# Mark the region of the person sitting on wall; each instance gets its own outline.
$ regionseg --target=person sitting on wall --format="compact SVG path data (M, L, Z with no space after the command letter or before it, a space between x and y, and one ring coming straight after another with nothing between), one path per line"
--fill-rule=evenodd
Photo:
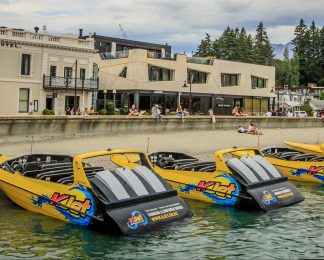
M136 108L135 104L134 104L130 107L129 112L129 114L127 115L132 116L139 116L139 113L137 109Z
M247 116L247 113L246 115L244 107L241 107L238 111L237 116Z
M72 109L68 106L66 110L66 115L70 115L71 114L70 110Z
M155 118L157 122L161 123L162 121L161 111L160 110L158 105L154 105L152 108L151 113L153 118Z
M238 116L239 115L238 111L239 113L238 108L237 106L233 106L232 111L232 115L234 116Z
M272 113L269 109L265 115L267 117L271 117L272 115Z
M84 114L85 116L89 114L89 111L87 107L86 107L84 111Z
M179 116L181 118L182 122L184 122L184 118L185 112L183 110L181 105L179 105L176 110L177 116Z

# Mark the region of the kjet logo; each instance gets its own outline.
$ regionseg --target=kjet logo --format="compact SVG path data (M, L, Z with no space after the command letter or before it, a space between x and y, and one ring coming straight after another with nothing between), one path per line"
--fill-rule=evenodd
M141 225L143 226L148 224L148 220L146 216L142 213L138 211L133 211L130 218L128 218L127 226L132 229L136 229Z
M265 191L267 190L263 191L263 193L262 200L265 205L270 205L272 203L276 203L277 201L276 197L269 191Z

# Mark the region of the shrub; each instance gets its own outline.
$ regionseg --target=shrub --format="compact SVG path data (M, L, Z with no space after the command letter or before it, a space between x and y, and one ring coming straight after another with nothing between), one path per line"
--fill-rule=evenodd
M107 111L108 116L109 115L113 115L115 111L114 103L112 102L108 102L106 107Z
M55 114L54 110L46 109L45 108L42 112L43 115L55 115Z
M312 110L313 110L309 103L309 101L305 102L301 107L300 105L300 110L302 111L306 111L306 112L308 116L312 116Z
M99 115L106 115L107 114L107 110L103 108L104 109L101 109L98 111Z

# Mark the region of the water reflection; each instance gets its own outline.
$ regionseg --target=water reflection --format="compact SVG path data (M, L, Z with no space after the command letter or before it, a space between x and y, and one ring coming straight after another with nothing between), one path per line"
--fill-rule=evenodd
M43 259L48 258L83 258L87 257L96 259L107 258L139 258L144 256L150 258L213 258L218 257L271 258L275 257L302 258L319 258L324 255L324 249L322 242L324 238L322 232L324 225L324 186L295 183L305 196L304 202L285 208L266 213L259 211L245 211L232 208L220 207L189 200L187 202L194 213L193 217L182 222L173 223L159 230L135 236L120 237L103 234L77 226L66 224L51 218L23 210L15 205L0 193L0 228L1 232L0 241L0 258L6 258L17 257Z

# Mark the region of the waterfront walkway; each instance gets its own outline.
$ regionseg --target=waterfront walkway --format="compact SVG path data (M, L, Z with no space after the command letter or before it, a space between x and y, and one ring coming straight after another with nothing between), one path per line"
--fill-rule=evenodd
M71 155L81 153L99 150L106 150L107 148L116 149L138 149L146 151L148 146L148 152L168 150L179 151L195 155L202 155L210 159L214 151L235 146L240 147L263 147L271 145L282 145L282 141L286 140L300 142L311 143L324 142L324 133L323 128L294 128L280 129L262 129L263 135L259 136L255 135L241 134L236 131L236 129L228 130L191 131L150 133L150 134L138 132L127 134L121 134L101 135L89 137L75 137L56 140L36 140L27 139L23 142L18 143L0 144L0 153L16 155L27 154L31 152L48 153L66 153Z

